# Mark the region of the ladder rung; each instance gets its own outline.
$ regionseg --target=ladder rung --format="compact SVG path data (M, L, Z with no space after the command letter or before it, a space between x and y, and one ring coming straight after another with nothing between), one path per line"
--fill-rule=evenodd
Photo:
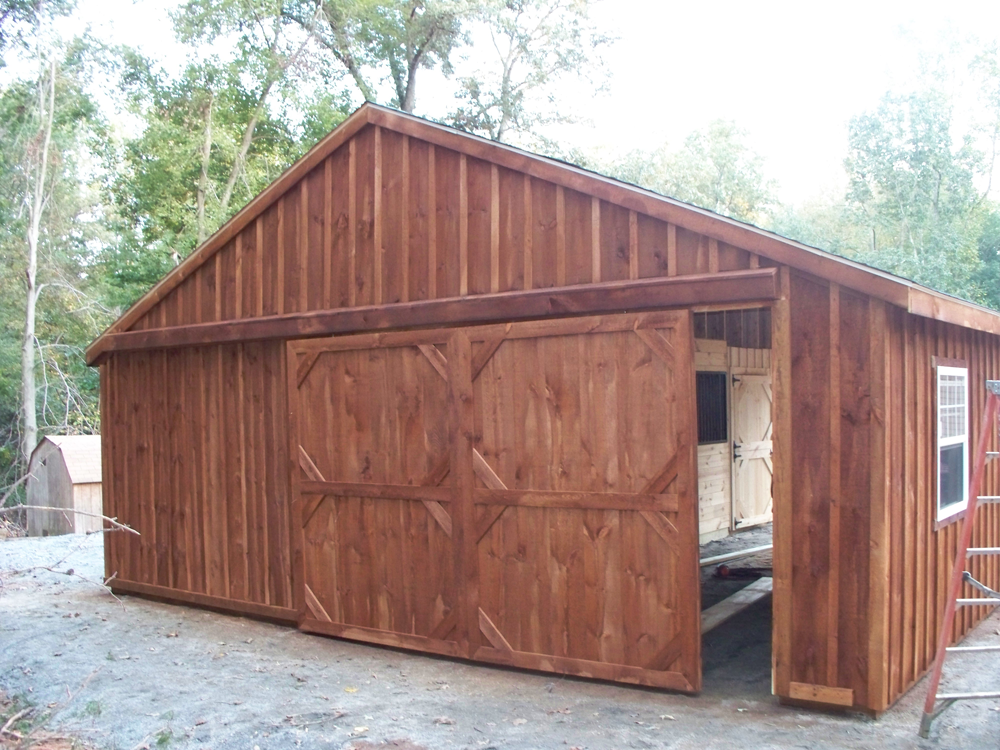
M1000 599L996 599L983 597L977 598L961 598L956 600L956 606L996 606L1000 605Z
M959 646L947 647L946 651L950 653L975 652L983 652L1000 651L1000 645L996 645L994 646Z
M1000 698L1000 690L993 692L978 692L956 693L946 693L937 695L937 700L946 700L981 699L989 699Z
M980 547L978 548L968 548L967 553L969 555L996 555L1000 554L1000 547Z

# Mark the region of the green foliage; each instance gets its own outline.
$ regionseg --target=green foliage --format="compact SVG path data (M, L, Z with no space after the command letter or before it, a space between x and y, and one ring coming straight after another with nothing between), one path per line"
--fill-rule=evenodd
M189 66L176 81L153 69L149 62L133 51L125 51L122 77L131 111L144 122L145 128L139 136L126 140L108 171L117 222L115 241L106 248L102 257L112 300L116 305L128 305L291 164L297 143L286 117L266 110L257 114L259 93L249 89L238 65L224 65L216 59ZM250 143L227 204L223 202L225 188L235 169L249 121L257 117ZM207 179L203 208L199 213L199 180L204 166ZM203 146L209 141L209 159L203 164Z
M498 141L508 141L513 137L544 142L540 130L544 125L572 120L554 102L559 89L568 79L575 78L589 84L596 90L602 88L607 73L600 53L614 38L600 32L588 17L593 0L494 0L485 3L477 15L484 33L488 33L497 55L493 65L460 79L459 106L448 118L455 127Z
M106 125L85 86L101 63L100 51L84 40L76 40L64 47L54 46L44 49L44 54L57 58L54 118L51 141L45 202L39 241L39 296L35 332L38 387L36 409L42 431L92 432L98 428L97 376L83 364L82 349L111 318L98 300L98 280L94 274L94 247L102 235L98 192L91 179L90 165L106 136ZM0 92L0 284L6 293L0 297L0 453L0 486L9 485L19 471L16 446L19 436L20 379L20 351L25 319L27 244L26 237L33 168L39 157L39 87L49 78L41 76L16 81Z
M380 84L387 83L392 93L386 102L398 108L412 113L416 105L416 78L421 69L441 68L446 73L451 71L450 57L454 49L464 41L463 21L479 4L471 0L288 0L281 4L280 15L307 33L351 77L362 97L368 101L378 101Z
M756 224L767 223L770 211L777 205L773 184L764 174L763 159L747 145L745 133L732 122L715 121L706 128L689 134L680 150L671 151L664 147L652 153L640 150L631 152L621 159L604 166L605 172L619 179L736 219Z
M849 154L845 164L850 179L845 202L856 225L867 228L870 240L853 254L857 259L942 290L960 295L974 295L979 255L978 243L985 215L984 196L976 189L975 178L987 173L989 166L968 135L955 143L951 102L936 90L904 96L886 95L876 110L852 119L849 129Z

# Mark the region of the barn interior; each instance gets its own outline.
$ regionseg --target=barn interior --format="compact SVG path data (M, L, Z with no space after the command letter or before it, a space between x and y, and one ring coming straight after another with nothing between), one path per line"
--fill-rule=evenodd
M723 686L737 679L751 689L755 682L762 689L769 689L770 661L772 568L771 415L771 317L769 308L697 310L694 315L698 434L699 536L701 567L703 666L706 689Z

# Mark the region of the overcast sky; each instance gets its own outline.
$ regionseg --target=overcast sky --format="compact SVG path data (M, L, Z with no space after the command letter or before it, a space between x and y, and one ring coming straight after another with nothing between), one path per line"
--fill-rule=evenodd
M565 133L579 146L612 150L680 143L686 134L718 118L733 119L749 133L750 144L765 157L767 173L778 181L781 198L794 204L840 187L848 121L854 115L875 106L885 90L905 91L914 85L919 55L943 53L949 45L975 37L987 44L1000 34L1000 2L885 2L881 0L824 2L659 2L647 0L604 0L594 15L604 29L620 39L605 55L611 70L610 92L596 100L586 91L569 91L570 99L592 124ZM97 35L110 41L138 46L170 67L182 64L187 53L174 42L166 9L178 3L165 0L80 0L80 12ZM419 86L418 114L441 114L452 104L449 85L435 81L437 73L424 72Z

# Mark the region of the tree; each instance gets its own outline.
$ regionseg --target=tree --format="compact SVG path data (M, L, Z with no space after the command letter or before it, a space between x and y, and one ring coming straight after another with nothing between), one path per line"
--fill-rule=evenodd
M39 421L65 429L92 427L96 416L94 393L81 391L80 380L69 373L83 362L73 357L106 319L89 294L87 268L91 259L88 243L94 234L95 197L86 184L80 164L92 150L94 137L103 127L83 82L90 79L93 59L87 45L79 41L64 47L37 30L33 45L38 68L34 79L16 81L0 94L0 213L0 253L5 267L21 278L25 294L20 311L19 399L20 459L26 461L37 441ZM57 327L51 324L65 315L67 320Z
M472 0L288 0L281 4L281 16L305 31L342 66L354 82L364 101L377 101L379 84L384 81L390 85L392 93L389 103L407 113L416 109L417 75L420 70L438 68L450 72L450 54L463 41L462 22L475 6Z
M459 106L450 116L451 123L464 130L482 135L496 141L506 141L515 135L540 137L540 128L546 125L570 120L555 104L557 89L569 79L576 78L598 89L602 87L606 72L600 53L613 39L600 33L588 17L592 0L490 0L477 15L495 50L494 65L460 79Z
M771 210L777 206L773 182L765 176L763 158L746 144L746 134L732 122L718 120L704 129L691 133L678 151L670 151L665 146L653 152L633 151L621 159L604 166L603 170L617 178L736 219L757 224L768 223Z
M979 270L979 240L985 216L985 194L977 189L976 180L990 172L983 154L974 147L971 134L958 141L953 137L952 106L945 94L932 90L906 95L886 95L876 110L854 118L849 125L849 154L845 163L849 181L846 202L855 224L865 228L868 242L856 251L855 258L949 293L974 297L975 277Z

